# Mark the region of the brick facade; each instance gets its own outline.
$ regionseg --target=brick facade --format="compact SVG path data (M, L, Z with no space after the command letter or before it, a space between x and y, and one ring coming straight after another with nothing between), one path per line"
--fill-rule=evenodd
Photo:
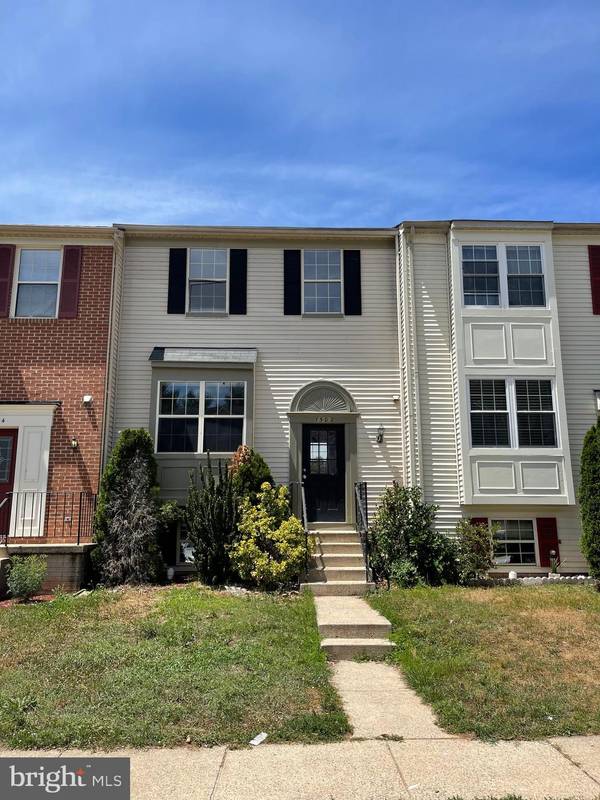
M0 319L0 401L61 401L54 414L49 461L48 491L97 492L101 458L107 351L109 323L113 251L112 246L83 246L78 317L74 319ZM93 395L92 407L86 409L81 402L84 394ZM72 438L78 439L79 447L74 451L71 445Z

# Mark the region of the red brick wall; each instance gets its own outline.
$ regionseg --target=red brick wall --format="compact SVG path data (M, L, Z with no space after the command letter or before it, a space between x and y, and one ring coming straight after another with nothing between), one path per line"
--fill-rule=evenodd
M97 491L100 466L112 269L112 246L84 246L83 250L78 318L74 319L0 319L0 401L61 400L62 404L55 410L51 441L48 484L48 491ZM89 409L82 406L83 394L93 394L93 404ZM72 437L78 438L79 446L75 452L71 446Z

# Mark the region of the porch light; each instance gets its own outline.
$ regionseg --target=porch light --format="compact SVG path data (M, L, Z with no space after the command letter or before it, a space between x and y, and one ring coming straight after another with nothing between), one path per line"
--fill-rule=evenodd
M380 425L377 430L377 438L376 440L379 444L383 442L385 429L384 429L383 425Z
M597 413L600 414L600 389L594 389L593 392L595 400Z
M77 449L79 445L78 441L76 437L72 437L71 442L72 451Z
M88 395L84 395L82 399L82 403L84 407L89 407L92 405L93 397L91 394L86 394Z

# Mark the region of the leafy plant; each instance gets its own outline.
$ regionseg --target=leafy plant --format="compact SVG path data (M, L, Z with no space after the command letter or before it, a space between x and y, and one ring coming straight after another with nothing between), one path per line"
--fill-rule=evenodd
M247 496L253 504L264 482L275 485L268 465L262 456L251 448L242 444L233 455L230 463L229 470L233 483L234 488L240 500Z
M433 528L437 506L424 501L422 491L419 487L404 487L395 482L384 491L369 533L371 550L370 561L376 579L386 580L389 585L394 575L413 576L410 580L418 580L433 585L457 581L456 547L448 537ZM410 571L407 564L413 565Z
M494 564L494 547L493 542L494 530L490 530L487 523L475 523L468 519L461 519L456 526L456 540L460 578L462 582L477 580L485 577Z
M120 435L103 474L94 523L95 538L98 545L93 552L93 564L98 579L108 585L149 583L163 579L164 566L158 545L161 520L156 481L157 468L150 435L144 429L125 429Z
M47 556L34 554L26 556L16 556L12 558L8 570L7 583L8 591L12 597L27 601L40 592L47 573Z
M579 491L579 503L582 526L581 549L589 564L590 574L600 580L600 419L585 435L581 458L581 475Z
M183 516L186 524L188 539L193 549L194 564L200 579L210 585L222 585L231 575L229 551L237 536L238 510L238 499L230 472L220 461L215 475L209 456L207 466L200 468L198 485L191 473L186 507Z
M241 538L234 546L231 553L231 560L243 580L249 581L265 588L289 584L296 580L305 566L308 554L305 532L301 522L297 517L291 515L288 489L283 486L276 488L265 482L260 488L255 506L248 497L242 501L242 517L239 526Z

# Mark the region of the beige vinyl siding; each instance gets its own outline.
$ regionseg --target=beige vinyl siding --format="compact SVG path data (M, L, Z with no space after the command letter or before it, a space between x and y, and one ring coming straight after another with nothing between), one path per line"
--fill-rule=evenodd
M557 299L561 341L562 361L571 458L576 491L579 484L580 458L583 441L586 432L596 421L596 411L593 390L600 387L600 316L593 315L592 308L588 253L588 243L600 244L600 239L589 240L582 237L566 236L554 236L553 246ZM576 518L572 534L574 551L580 536L580 525ZM583 568L583 557L578 555Z
M413 270L419 402L422 481L426 499L439 505L437 527L441 530L452 532L461 514L459 496L452 362L447 250L444 237L424 242L416 241L413 246Z
M117 387L118 363L118 347L122 297L124 250L123 233L115 230L113 248L113 272L111 296L110 329L106 385L106 406L102 461L103 465L105 463L112 443L111 439L114 425Z
M294 394L307 383L322 379L338 382L355 398L359 414L357 425L359 475L368 482L372 499L401 472L401 438L399 406L391 397L400 393L395 294L394 250L391 240L389 247L361 247L361 243L349 242L343 247L361 249L363 316L336 318L283 316L283 248L300 248L302 244L273 245L269 243L248 247L248 276L247 315L218 318L190 317L166 314L169 250L168 244L133 244L126 246L123 303L120 333L118 386L115 431L126 427L149 426L151 368L147 358L154 346L225 347L257 347L258 353L255 375L255 424L254 446L265 456L277 481L287 482L289 465L289 427L287 414ZM245 247L244 242L219 241L195 246ZM385 426L384 443L376 444L377 426ZM178 240L170 245L180 247L190 243ZM332 247L324 242L310 247Z

